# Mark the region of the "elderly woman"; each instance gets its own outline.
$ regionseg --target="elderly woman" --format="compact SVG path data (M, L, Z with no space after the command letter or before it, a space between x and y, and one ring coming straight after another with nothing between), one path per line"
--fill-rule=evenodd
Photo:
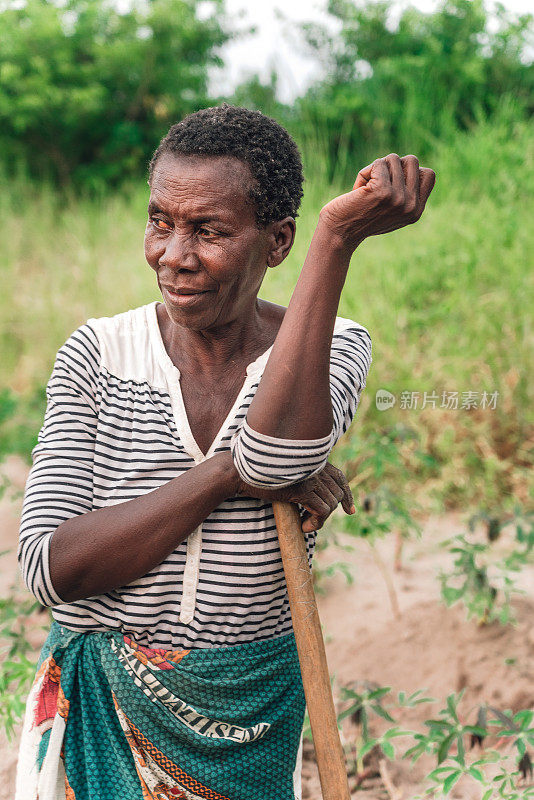
M71 335L58 352L47 388L48 404L25 491L18 556L26 586L54 616L28 700L18 763L16 800L141 800L145 798L202 798L240 800L289 800L300 796L299 751L304 710L303 692L271 502L274 498L298 502L311 560L317 531L340 502L347 514L355 511L346 479L326 458L353 419L371 362L371 341L365 326L336 316L352 253L364 238L405 226L420 217L435 180L432 170L420 169L415 156L380 158L359 173L353 190L324 206L288 309L257 297L266 270L280 265L292 247L302 190L302 167L297 147L284 128L262 114L224 104L194 113L170 129L151 159L145 251L163 299L111 317L91 318Z

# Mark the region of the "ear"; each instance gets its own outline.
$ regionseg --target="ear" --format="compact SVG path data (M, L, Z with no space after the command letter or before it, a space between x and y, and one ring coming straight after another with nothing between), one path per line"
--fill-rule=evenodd
M294 241L296 228L295 219L289 216L284 219L272 222L268 226L271 236L271 247L268 253L267 260L267 267L276 267L284 260L290 251Z

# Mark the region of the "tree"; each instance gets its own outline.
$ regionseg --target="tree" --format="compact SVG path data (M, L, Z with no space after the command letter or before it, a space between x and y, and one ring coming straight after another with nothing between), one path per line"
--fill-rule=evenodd
M308 46L323 62L326 79L312 88L300 102L301 114L316 123L322 121L328 128L333 148L344 146L364 157L373 152L395 149L404 153L416 148L419 155L428 153L436 138L443 138L457 129L465 129L480 117L491 116L503 95L513 95L518 104L530 115L534 109L534 67L525 57L532 35L532 15L513 16L500 5L496 9L496 26L489 26L489 16L481 0L444 0L436 11L428 14L410 6L403 11L396 27L391 26L393 4L387 0L357 4L351 0L329 0L328 11L340 23L341 31L335 37L316 25L304 25L303 33Z
M31 175L52 177L63 184L73 182L77 184L114 183L145 168L148 158L169 125L200 106L207 105L207 71L209 65L221 63L215 50L230 37L224 29L221 0L211 3L211 14L201 19L197 13L198 0L154 0L132 5L125 13L104 0L68 0L61 4L47 0L27 0L22 8L11 3L0 9L0 142L5 166L23 160Z

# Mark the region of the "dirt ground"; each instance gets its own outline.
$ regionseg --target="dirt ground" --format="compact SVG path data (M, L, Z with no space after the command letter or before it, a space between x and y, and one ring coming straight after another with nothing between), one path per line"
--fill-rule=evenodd
M438 544L445 539L466 530L466 515L453 512L421 520L424 536L405 545L402 570L395 573L392 568L392 539L381 542L378 550L392 577L400 611L399 618L394 617L385 583L369 546L363 541L351 542L355 549L350 553L333 546L321 554L321 564L345 560L351 567L355 582L349 586L341 574L324 581L325 594L318 597L330 670L335 676L335 687L358 681L370 681L410 693L422 689L437 702L395 714L402 727L424 730L423 722L444 707L447 694L466 689L461 708L465 718L474 723L475 707L485 701L501 709L521 710L534 707L534 567L523 570L519 583L526 593L513 602L517 624L504 627L496 623L482 627L467 619L463 608L456 606L448 610L439 599L438 569L451 565L451 558ZM413 765L399 761L385 761L379 774L378 759L371 759L368 778L357 788L354 777L350 778L353 797L363 800L413 800L423 788L422 779L436 764L428 758ZM20 584L16 559L19 512L27 468L15 458L10 458L1 467L12 483L11 495L18 490L19 498L4 497L0 505L0 552L7 550L0 558L0 596L5 596L14 580ZM9 743L0 733L0 800L13 800L18 740ZM303 766L303 800L320 800L321 792L311 744L306 743ZM47 633L39 628L47 620L43 614L28 623L28 633L37 653ZM450 796L459 800L479 800L481 794L474 785L459 782ZM355 730L349 722L342 732L346 744L354 740ZM511 544L503 537L495 545L504 550ZM381 731L382 721L370 730Z

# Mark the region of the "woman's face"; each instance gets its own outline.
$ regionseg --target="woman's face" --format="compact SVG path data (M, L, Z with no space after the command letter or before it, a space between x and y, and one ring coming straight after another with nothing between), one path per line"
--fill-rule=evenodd
M248 195L252 177L248 166L234 157L207 157L164 154L158 160L152 175L145 240L145 254L148 264L154 269L168 314L173 322L192 329L201 330L222 326L240 318L245 319L253 310L257 294L267 267L280 263L291 247L294 231L294 220L273 223L261 229L256 226L255 205ZM279 241L288 237L288 225L291 232L289 243Z

